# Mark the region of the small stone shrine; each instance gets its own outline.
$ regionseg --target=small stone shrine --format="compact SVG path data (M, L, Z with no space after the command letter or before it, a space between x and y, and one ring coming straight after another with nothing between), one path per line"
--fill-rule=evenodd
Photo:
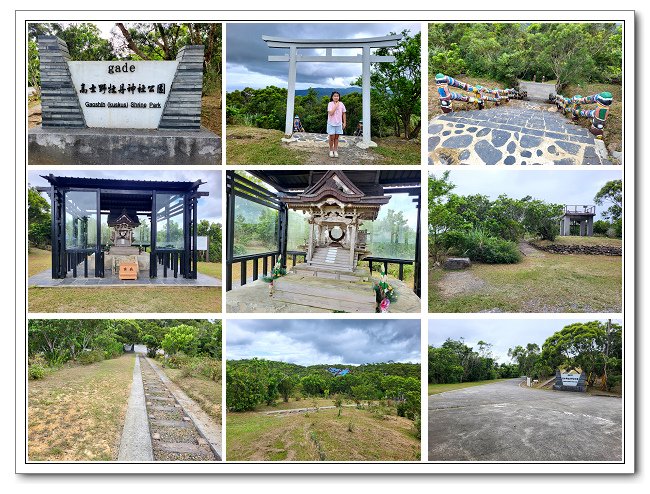
M175 61L72 61L66 43L55 36L38 36L41 85L42 125L28 130L28 165L49 165L53 163L73 165L216 165L221 164L221 139L201 125L201 99L203 80L204 45L188 45L180 49Z
M296 265L295 270L306 270L317 271L319 277L329 273L340 279L355 279L359 276L357 262L371 254L367 249L367 231L361 229L363 220L375 221L381 206L388 203L392 196L384 194L383 187L377 184L364 191L359 188L341 171L329 171L316 183L296 196L284 195L279 198L291 209L308 213L309 233L305 263Z
M150 266L149 255L140 255L140 248L134 245L134 229L140 225L137 215L134 211L127 212L125 208L119 213L111 212L108 214L107 223L111 230L110 237L111 245L105 257L105 265L110 266L113 273L119 274L120 279L136 279L138 270L148 270ZM122 271L128 267L135 270L135 278L130 276L126 278Z

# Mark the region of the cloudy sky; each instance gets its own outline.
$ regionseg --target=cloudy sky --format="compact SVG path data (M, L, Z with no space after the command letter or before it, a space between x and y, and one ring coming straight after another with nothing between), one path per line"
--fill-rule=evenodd
M388 361L420 363L420 320L284 320L231 320L227 322L226 333L226 354L229 361L255 357L304 365L325 364L340 364L355 365Z
M606 182L622 178L622 173L618 171L596 170L569 170L565 169L543 170L500 170L492 168L488 170L452 170L449 176L452 183L456 185L454 193L461 195L483 194L494 200L501 194L505 194L512 198L520 199L528 195L548 202L572 205L594 205L594 196ZM601 218L601 213L610 205L596 206L597 218ZM434 172L435 177L441 177L443 172Z
M384 36L391 32L398 33L407 28L412 36L420 31L420 23L337 23L331 24L315 23L234 24L228 23L226 31L227 52L226 69L226 92L249 87L257 89L272 85L287 88L288 62L268 62L268 55L287 55L288 50L267 47L261 36L265 35L304 39L362 38ZM348 87L352 81L361 75L361 65L353 63L312 63L304 62L297 64L297 76L296 89L306 89L310 87ZM334 55L356 55L358 50L334 50ZM324 50L299 50L300 54L324 54Z
M198 221L205 219L211 222L222 223L221 198L221 171L195 170L169 170L165 169L147 170L87 170L41 170L28 172L28 185L33 186L49 186L49 183L40 176L51 174L68 177L105 178L116 179L139 180L184 181L189 181L193 182L199 179L206 183L199 187L199 191L208 191L210 196L199 198L198 206ZM44 197L49 200L49 196L43 193Z
M541 347L547 338L567 325L579 322L586 322L596 320L607 321L596 317L578 318L566 319L540 319L500 320L495 319L485 320L463 320L459 319L449 320L429 320L428 335L428 346L440 347L448 338L458 340L463 337L466 345L478 350L477 342L481 340L493 345L492 350L493 356L500 363L511 363L510 359L507 354L509 348L513 348L519 345L524 346L529 343L536 343ZM613 323L621 324L621 320L612 320Z

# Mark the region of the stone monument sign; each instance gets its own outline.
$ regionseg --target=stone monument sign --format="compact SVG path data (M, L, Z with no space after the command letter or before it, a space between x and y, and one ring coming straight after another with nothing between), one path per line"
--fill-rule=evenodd
M28 164L121 165L215 165L221 163L221 141L219 137L201 126L201 100L203 77L204 46L200 45L188 45L180 49L175 61L71 61L66 43L55 36L39 36L38 42L41 82L42 126L29 130Z

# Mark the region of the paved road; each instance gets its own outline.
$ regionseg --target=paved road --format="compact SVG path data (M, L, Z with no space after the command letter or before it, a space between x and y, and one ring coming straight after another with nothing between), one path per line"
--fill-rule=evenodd
M429 396L429 452L428 457L430 461L620 461L622 457L622 400L617 398L592 396L580 393L537 390L519 386L521 379L516 379Z
M604 143L597 140L586 128L573 124L570 119L557 112L553 105L513 100L499 107L491 107L481 110L461 111L439 115L432 119L428 128L428 161L430 165L530 165L611 165Z
M546 83L527 81L519 81L519 87L521 91L525 91L529 100L548 101L549 94L556 94L555 85Z

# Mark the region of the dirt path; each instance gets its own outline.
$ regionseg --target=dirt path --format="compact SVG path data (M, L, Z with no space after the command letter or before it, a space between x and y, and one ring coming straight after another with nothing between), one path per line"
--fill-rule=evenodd
M469 270L463 271L450 271L445 273L438 285L441 295L445 298L452 298L453 296L472 293L478 291L486 286L486 282L483 280L477 277Z
M520 251L524 256L529 257L546 257L546 254L542 251L535 248L527 242L523 240L519 242L518 247Z

